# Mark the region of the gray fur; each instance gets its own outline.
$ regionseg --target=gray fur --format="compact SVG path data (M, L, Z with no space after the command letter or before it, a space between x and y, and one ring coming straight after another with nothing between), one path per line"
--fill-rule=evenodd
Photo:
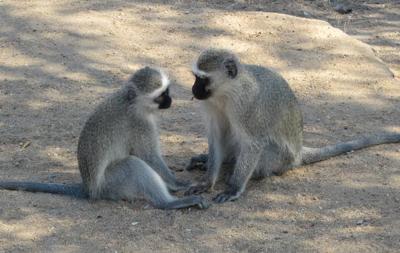
M14 190L18 191L41 192L67 195L72 196L78 198L87 198L88 194L83 190L82 184L66 185L62 184L44 183L28 182L12 181L7 182L0 182L0 189Z
M137 71L124 87L113 94L99 105L88 119L80 135L77 152L79 168L82 179L82 186L72 187L53 184L42 184L26 182L20 182L19 186L14 182L0 182L0 188L14 190L36 191L71 195L76 196L87 196L91 199L98 199L125 200L132 201L139 198L143 198L151 202L155 207L163 209L178 208L193 206L204 208L208 206L200 196L192 196L181 198L177 198L169 193L168 189L173 191L187 189L191 183L178 180L163 160L160 149L158 129L155 119L158 108L152 96L161 94L163 90L168 88L167 77L161 72L156 69L147 67Z
M290 169L297 166L318 161L353 150L383 143L400 142L400 134L386 134L379 136L373 136L321 148L311 148L303 147L303 119L299 104L293 92L286 81L277 73L265 67L241 64L235 55L229 51L218 49L208 49L201 54L198 61L194 67L193 72L196 75L209 77L212 81L207 89L213 94L202 102L208 128L208 136L209 152L206 158L202 155L198 157L192 158L189 170L198 163L206 160L207 171L203 180L196 186L190 188L186 193L191 194L197 194L213 188L219 176L222 163L228 161L235 160L233 172L228 182L229 188L216 196L215 201L220 203L238 198L245 189L247 183L250 178L261 178L272 175L281 174ZM238 73L236 77L232 79L224 63L226 59L236 59ZM208 60L211 64L207 65Z
M400 141L400 133L385 133L383 134L366 136L353 140L323 147L321 148L315 148L303 147L302 152L302 164L309 164L328 159L328 158L352 151L357 150L375 145L383 144L388 143L395 143Z
M161 87L162 81L162 74L156 69L148 67L144 67L136 72L129 80L128 82L135 85L138 90L144 94L148 94L157 89Z

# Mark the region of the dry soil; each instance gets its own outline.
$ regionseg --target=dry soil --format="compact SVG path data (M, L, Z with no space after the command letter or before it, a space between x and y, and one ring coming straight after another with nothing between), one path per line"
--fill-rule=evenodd
M179 177L197 179L202 172L189 173L182 170L191 156L207 150L198 102L192 101L190 88L193 81L189 67L201 50L210 46L234 49L244 62L269 66L280 72L289 82L298 97L304 112L306 145L319 146L350 139L355 136L383 131L400 131L400 1L353 1L353 13L346 15L337 14L327 1L126 1L122 0L102 1L55 0L51 1L22 1L0 0L0 179L67 183L80 182L76 159L77 138L87 116L103 98L120 87L134 70L146 64L162 66L172 74L174 105L160 116L162 148L168 163ZM250 183L246 191L238 201L212 206L207 210L192 209L173 211L156 210L143 201L133 203L104 201L92 202L54 195L7 191L0 191L0 252L364 252L400 252L400 144L374 147L351 153L309 166L298 168L284 175ZM220 181L215 192L205 195L209 200L225 186Z

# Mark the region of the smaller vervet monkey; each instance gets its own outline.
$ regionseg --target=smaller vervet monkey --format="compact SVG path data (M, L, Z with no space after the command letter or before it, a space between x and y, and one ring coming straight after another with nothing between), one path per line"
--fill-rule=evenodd
M170 107L172 100L169 94L169 79L162 71L149 67L145 67L137 71L130 79L126 85L117 91L99 105L87 121L80 135L77 152L78 163L83 184L74 185L51 184L28 182L0 182L0 189L21 190L35 192L43 192L70 195L83 198L98 199L125 200L132 201L138 198L144 198L157 208L166 209L183 208L193 206L201 208L207 208L207 203L199 196L190 196L182 198L178 198L170 194L168 189L176 191L186 189L190 186L190 183L177 180L162 158L159 143L158 127L155 121L156 117L155 113L160 109L165 109Z
M194 97L202 101L208 128L208 136L209 154L192 158L189 170L197 163L206 162L207 171L203 181L188 190L187 194L198 194L213 188L220 173L221 164L225 162L234 163L233 172L229 179L227 190L217 195L213 200L219 203L237 199L245 189L247 183L250 178L260 178L275 174L281 174L294 167L320 161L347 152L379 144L400 142L400 133L389 133L367 137L320 148L308 148L303 146L303 119L299 104L293 92L286 81L277 73L265 67L241 64L236 56L230 51L218 49L209 49L202 52L193 68L193 73L196 79L192 89Z

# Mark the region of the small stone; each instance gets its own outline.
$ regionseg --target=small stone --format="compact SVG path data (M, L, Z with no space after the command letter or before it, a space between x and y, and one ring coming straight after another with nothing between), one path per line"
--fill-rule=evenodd
M347 14L352 12L352 8L343 4L337 4L334 8L336 12L337 12L341 14Z
M30 147L31 141L27 141L24 143L20 143L20 147L24 149L28 147L29 145Z
M364 219L360 220L359 219L356 223L356 225L358 225L359 226L364 224L365 222L366 224L366 220Z

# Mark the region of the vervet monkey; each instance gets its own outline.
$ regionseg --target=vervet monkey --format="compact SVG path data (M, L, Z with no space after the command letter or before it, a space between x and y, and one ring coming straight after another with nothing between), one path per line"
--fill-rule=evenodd
M193 68L193 73L196 79L192 89L193 94L196 99L201 100L208 127L208 142L209 148L208 155L202 155L193 158L188 169L194 168L195 163L207 161L205 178L197 185L190 188L187 194L198 194L213 188L220 173L221 164L225 162L234 162L233 172L229 179L227 190L217 195L213 200L219 203L237 199L245 189L247 183L250 178L260 178L276 174L281 174L294 167L319 161L347 152L383 143L400 142L400 133L395 133L370 136L321 148L309 148L303 146L303 119L299 104L293 92L286 81L277 73L267 68L261 66L241 64L236 56L230 51L218 49L209 49L202 52Z
M88 119L80 135L77 152L79 168L82 179L82 184L72 185L38 183L28 182L0 182L0 188L12 190L20 190L36 192L43 192L70 195L83 198L98 199L125 200L132 201L139 198L144 198L157 208L166 209L183 208L193 206L206 209L207 205L201 196L191 196L180 198L171 195L168 190L181 190L189 188L190 182L178 181L172 171L168 168L161 155L159 141L158 128L156 122L156 112L160 109L165 109L170 107L172 100L169 94L169 81L166 73L154 68L146 67L137 71L122 88L117 91L99 105Z

